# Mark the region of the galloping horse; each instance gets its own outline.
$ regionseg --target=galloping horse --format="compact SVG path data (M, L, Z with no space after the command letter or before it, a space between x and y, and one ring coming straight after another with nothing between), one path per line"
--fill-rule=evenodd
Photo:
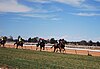
M61 49L60 52L63 48L63 53L65 50L65 43L63 42L59 44Z
M58 43L55 43L51 48L55 47L54 48L54 53L56 51L57 53L58 49L60 50L60 45L59 47ZM57 49L57 50L56 50L56 49Z
M1 40L0 43L0 47L2 45L4 48L6 41L5 40Z
M16 49L18 49L18 46L21 46L23 50L23 43L24 45L23 41L17 41L13 44L16 45Z
M45 49L45 43L43 39L41 43L40 41L36 46L37 46L36 49L37 50L40 45L40 52L42 49L42 47L44 51Z
M56 51L57 53L58 49L59 49L60 53L62 50L62 48L64 53L65 49L65 43L61 42L62 43L55 43L51 48L55 47L54 48L54 53ZM56 50L57 48L57 51Z
M4 47L6 43L7 39L7 37L3 37L3 40L0 40L0 47L2 45Z

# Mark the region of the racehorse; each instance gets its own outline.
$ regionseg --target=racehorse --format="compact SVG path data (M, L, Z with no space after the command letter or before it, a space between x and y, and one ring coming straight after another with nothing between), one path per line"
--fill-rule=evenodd
M24 45L23 41L17 41L13 44L16 45L16 49L18 49L18 46L21 46L23 50L23 43Z
M57 44L59 43L55 43L51 48L55 47L54 48L54 52L57 52L59 48L60 51L61 50L59 45ZM56 49L57 49L57 50L56 51Z
M7 39L7 37L5 35L1 41L0 39L0 47L2 45L4 47L6 43Z
M0 47L2 45L4 47L6 43L6 40L1 40L0 43Z
M42 42L40 42L35 46L37 46L36 49L37 50L40 45L40 52L42 49L42 47L44 51L45 49L45 43L42 39Z
M54 48L54 52L57 52L59 50L61 54L62 48L64 53L65 49L65 45L60 43L55 43L51 48L55 47Z

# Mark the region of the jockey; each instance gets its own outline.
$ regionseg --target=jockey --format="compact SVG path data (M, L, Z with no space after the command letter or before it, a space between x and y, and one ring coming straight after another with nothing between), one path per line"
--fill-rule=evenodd
M59 44L65 46L65 40L64 39L60 39L59 42Z
M17 40L20 42L22 42L22 38L21 37Z
M1 42L4 40L2 36L0 39L0 43Z
M3 42L4 38L4 37L2 37L1 39Z
M2 39L0 40L4 41L8 38L5 36L0 38Z
M59 42L60 45L62 43L62 39L60 39Z

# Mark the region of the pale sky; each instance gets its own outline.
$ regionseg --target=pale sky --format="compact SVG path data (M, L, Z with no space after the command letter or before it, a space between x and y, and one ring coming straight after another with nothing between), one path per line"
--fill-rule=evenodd
M15 38L17 38L19 35L26 39L27 39L30 37L41 37L46 39L51 38L53 38L58 39L63 38L69 41L74 41L87 40L100 41L100 22L100 0L0 0L0 36L10 36L10 35L14 37Z

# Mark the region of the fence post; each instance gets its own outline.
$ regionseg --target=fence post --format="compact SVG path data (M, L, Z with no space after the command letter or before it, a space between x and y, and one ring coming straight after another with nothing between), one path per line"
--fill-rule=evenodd
M76 55L77 54L77 50L75 50Z

